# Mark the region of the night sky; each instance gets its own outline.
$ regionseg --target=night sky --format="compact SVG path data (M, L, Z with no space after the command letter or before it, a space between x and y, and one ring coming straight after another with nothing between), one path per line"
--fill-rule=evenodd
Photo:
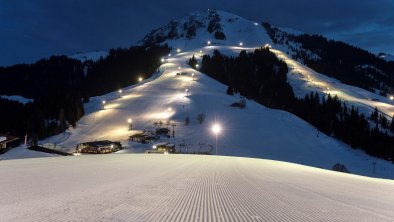
M196 1L190 0L181 1L177 0L114 0L110 1L90 0L0 0L0 66L24 62L33 62L40 58L56 54L65 54L69 55L81 52L104 50L115 47L131 46L151 30L166 24L172 19L181 17L193 11L210 8L214 8L230 12L259 22L266 21L276 26L289 27L310 33L317 33L356 45L374 52L386 52L394 54L394 0L388 0L290 0L247 0L200 0Z

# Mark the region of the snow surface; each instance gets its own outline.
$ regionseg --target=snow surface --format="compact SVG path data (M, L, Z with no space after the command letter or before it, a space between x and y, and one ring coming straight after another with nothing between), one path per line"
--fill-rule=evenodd
M318 91L325 93L336 94L350 103L358 106L361 111L368 113L375 106L389 115L393 115L393 107L386 98L355 87L342 84L338 81L315 72L285 55L283 46L275 46L262 26L256 26L254 22L246 20L232 14L219 11L222 21L223 31L226 35L226 40L213 40L212 35L203 29L197 29L197 38L189 39L184 38L165 41L175 49L160 68L160 72L136 85L124 88L121 96L116 92L93 98L85 106L85 115L78 123L76 129L70 129L63 133L39 142L56 144L57 149L73 152L78 143L99 140L121 141L125 149L117 153L141 153L152 146L131 142L127 138L137 131L129 131L128 118L132 118L134 130L154 130L153 122L170 120L176 124L176 138L162 139L157 142L168 142L176 144L178 150L185 152L199 152L210 151L215 155L215 137L211 132L211 127L216 121L222 125L223 130L218 137L218 155L253 157L285 161L323 168L330 169L337 163L345 164L351 173L382 178L394 178L394 165L387 161L372 157L359 150L355 150L343 143L318 131L317 129L299 118L287 112L267 108L253 101L247 101L246 109L233 108L229 105L240 100L239 96L230 96L226 94L226 86L191 68L186 63L193 54L200 60L202 54L211 54L215 48L228 55L236 55L242 50L253 50L266 44L272 45L272 51L287 62L290 68L289 81L297 96L302 96L311 91ZM18 148L18 156L13 153L2 156L3 159L38 156L36 152ZM203 112L207 119L201 124L197 123L196 116ZM190 118L189 126L184 124L186 116ZM206 45L206 40L211 40L213 45ZM189 89L189 97L185 96L185 89ZM106 100L105 110L102 106L102 100ZM179 72L187 73L185 75L175 75ZM243 42L243 46L239 47L239 42ZM196 74L193 82L192 73ZM376 168L374 173L373 168L376 163ZM175 52L179 48L181 53Z
M10 95L12 96L6 95L0 95L0 98L5 99L12 100L10 101L15 101L20 103L25 104L33 102L33 99L29 99L18 95Z
M59 155L35 151L31 150L29 150L23 145L15 148L13 148L11 149L5 153L0 155L0 160L19 159L35 158L44 157L54 157Z
M76 157L62 157L1 161L0 174L1 181L0 206L1 221L357 221L394 221L394 182L389 180L375 179L313 168L289 163L258 159L217 156L128 154L129 155L88 155Z

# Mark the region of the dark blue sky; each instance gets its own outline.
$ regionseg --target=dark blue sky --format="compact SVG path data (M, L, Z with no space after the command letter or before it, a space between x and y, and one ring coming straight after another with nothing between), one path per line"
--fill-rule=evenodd
M310 33L319 33L335 39L342 40L369 50L373 52L386 52L394 54L394 0L288 0L220 0L216 1L208 0L186 0L182 1L168 0L114 0L110 1L98 0L0 0L0 65L7 65L24 62L33 62L40 58L56 54L74 54L78 52L101 50L132 45L151 30L165 24L172 19L184 16L192 11L210 8L216 8L258 21L266 21L274 25L289 27Z

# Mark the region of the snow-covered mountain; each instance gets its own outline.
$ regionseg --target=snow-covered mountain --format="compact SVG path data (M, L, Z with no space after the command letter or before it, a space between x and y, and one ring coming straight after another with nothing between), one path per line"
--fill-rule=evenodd
M86 115L81 119L75 129L69 129L64 133L39 142L56 144L59 149L73 151L78 143L99 140L120 140L126 149L118 153L129 153L142 152L152 146L130 142L127 138L136 131L129 131L127 119L132 118L135 130L154 130L153 123L159 121L176 123L176 138L164 139L176 144L178 149L189 152L207 150L215 146L215 139L210 130L212 124L218 121L224 128L218 139L218 153L222 155L264 158L292 162L328 169L337 163L345 164L350 172L363 175L390 178L394 178L394 167L390 162L371 157L359 150L355 150L331 137L318 132L314 127L292 114L282 111L269 109L253 101L247 101L247 108L243 110L230 107L230 104L239 100L239 95L231 96L225 94L226 86L189 67L186 62L194 55L200 60L203 54L211 54L215 48L228 55L236 55L242 50L251 50L268 45L274 53L289 65L288 79L296 95L301 97L307 93L314 91L324 94L328 93L337 95L367 114L376 106L390 117L394 114L394 108L389 99L359 88L343 84L339 81L314 71L288 55L289 48L281 44L274 44L264 27L260 24L223 11L207 10L193 13L181 19L171 21L168 25L150 32L139 44L166 43L173 47L171 54L164 58L158 73L136 85L124 88L121 96L116 92L93 98L85 106ZM30 157L29 151L19 149L9 151L1 157L4 159ZM201 124L197 123L196 116L203 113L207 119ZM186 125L185 120L189 116L190 124ZM102 100L106 101L105 110L102 105ZM176 75L182 72L186 75ZM185 95L186 88L189 95ZM374 172L372 166L376 167Z
M0 174L2 188L0 192L0 212L3 221L70 221L318 221L393 221L394 181L365 176L394 179L394 166L391 162L372 157L320 132L308 123L290 113L265 107L252 100L247 100L245 109L234 108L229 105L240 100L241 95L226 95L226 86L189 66L188 61L194 55L200 62L202 56L217 50L227 55L238 55L241 50L250 51L263 46L267 47L289 66L288 79L297 97L301 97L312 91L335 94L367 115L376 106L390 117L394 114L394 106L389 99L369 91L348 85L313 70L292 57L293 49L300 49L301 45L274 43L264 27L258 23L221 11L206 10L194 13L154 31L141 40L139 44L166 43L173 47L173 52L161 59L162 65L150 78L118 91L95 97L85 104L85 115L76 126L63 133L38 142L65 151L74 151L78 143L102 140L120 141L125 149L113 154L63 157L28 150L22 146L11 150L0 156ZM167 141L176 144L176 149L186 153L209 151L220 156L175 154L171 155L140 154L154 144L142 144L129 141L129 136L143 130L155 130L154 122L175 123L175 137L161 138L158 142ZM361 176L330 171L336 163L344 164L350 172ZM211 131L212 124L220 124L222 129L216 138ZM205 120L200 123L196 117L204 114ZM373 69L377 67L363 66L359 69ZM289 29L280 29L294 33L299 33ZM80 59L92 58L87 54ZM133 129L128 128L132 119Z
M200 47L205 46L210 46L210 49L219 49L228 54L235 55L230 49L243 49L250 50L267 45L273 46L273 51L279 57L288 63L290 70L290 83L297 96L302 97L307 93L312 92L319 92L323 95L328 93L339 96L350 104L357 106L368 116L375 106L390 118L394 113L393 107L385 105L391 103L390 98L379 95L379 89L375 93L355 87L343 84L340 81L315 72L311 69L304 65L302 59L301 61L294 59L297 50L301 52L318 61L320 56L311 51L303 48L301 44L288 39L287 35L300 35L305 33L289 28L277 28L279 31L276 37L279 40L274 43L268 34L266 29L262 28L261 24L248 20L227 12L216 10L206 10L192 13L189 15L180 19L172 21L165 26L154 30L143 38L139 43L141 44L164 43L168 44L174 48L183 51L195 50ZM362 64L353 68L366 71L371 70L381 75L388 75L372 65ZM224 38L218 38L216 33L222 33ZM222 46L232 46L230 47L220 47Z
M379 53L378 56L383 59L390 62L390 61L394 61L394 55L387 53Z
M233 14L227 12L216 10L211 10L207 10L194 12L180 19L173 20L168 24L160 28L154 30L143 38L139 43L141 44L166 43L174 47L183 50L191 49L205 45L209 42L213 45L229 45L236 46L242 43L242 46L246 47L251 46L253 47L261 45L262 42L272 42L266 32L258 22L248 20Z

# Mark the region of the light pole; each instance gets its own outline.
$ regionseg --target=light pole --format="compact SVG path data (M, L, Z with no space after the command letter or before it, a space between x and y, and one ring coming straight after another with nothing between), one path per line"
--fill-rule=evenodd
M376 162L371 163L373 164L373 172L375 175Z
M172 109L170 106L167 110L167 112L168 120L170 118Z
M121 97L123 96L121 96L123 91L121 90L123 89L119 89L118 91L120 99Z
M394 96L390 96L390 100L392 104L393 103L394 97Z
M103 109L105 109L105 107L106 101L104 99L102 102Z
M218 155L218 135L221 131L221 126L219 124L215 123L212 127L212 131L215 135L216 143L216 155Z
M176 124L174 123L171 124L171 125L173 129L172 133L173 135L173 139L175 136L175 128Z
M132 130L133 126L132 125L132 119L130 118L128 118L127 121L129 125L129 130Z

